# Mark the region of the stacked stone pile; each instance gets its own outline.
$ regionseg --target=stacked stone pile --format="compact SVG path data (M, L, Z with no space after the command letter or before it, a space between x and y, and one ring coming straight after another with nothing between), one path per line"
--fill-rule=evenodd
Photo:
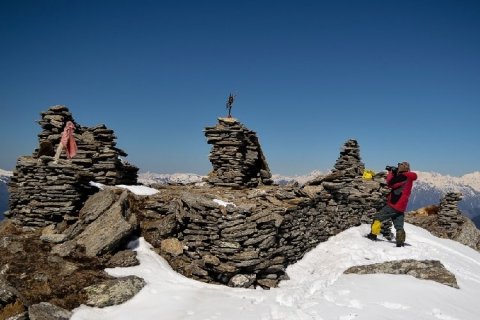
M115 147L116 143L114 132L103 125L99 125L91 128L83 127L76 124L74 135L78 148L77 155L67 160L64 152L59 161L55 163L51 153L59 145L65 123L69 121L75 122L72 115L65 106L55 106L41 113L42 118L39 123L43 130L38 136L41 148L34 151L33 157L21 157L18 161L9 184L10 199L8 216L13 217L15 221L27 226L43 226L50 223L63 221L72 222L77 219L78 211L88 196L93 192L89 182L94 181L108 185L125 184L137 184L137 168L121 161L120 156L126 156L125 152ZM46 155L42 155L45 151L45 144L50 146Z
M361 160L359 146L357 140L351 139L346 141L340 152L340 155L335 164L333 172L340 171L342 172L342 179L353 179L362 176L363 172L365 168L364 164Z
M116 137L113 130L109 129L104 124L91 127L83 127L76 124L74 135L77 143L78 149L77 155L70 161L77 165L92 173L95 181L108 185L125 184L136 184L138 168L127 163L119 158L128 156L124 151L116 147ZM67 121L75 122L69 110L64 106L55 106L41 113L42 120L38 121L43 130L38 136L40 143L44 141L50 141L56 149L60 141L63 129ZM36 149L34 156L39 152ZM61 158L65 158L64 152Z
M257 137L255 132L248 129L237 120L233 118L218 118L218 124L214 127L208 127L204 130L208 143L213 145L209 158L213 166L213 170L208 177L208 182L214 185L232 187L255 187L261 184L267 185L272 184L271 175L268 165L262 151Z
M76 219L76 214L88 196L94 192L89 184L93 177L73 164L63 161L52 165L50 157L43 156L38 160L31 157L20 157L17 162L17 166L10 182L10 209L7 213L8 217L13 217L18 222L23 225L40 227L51 223L60 222L64 220L69 221Z
M385 177L381 174L374 176L372 180L366 180L362 178L365 167L361 161L359 144L356 140L350 139L344 143L333 170L330 174L311 181L306 184L307 186L320 185L331 194L330 206L336 208L338 212L347 214L344 218L355 216L359 216L362 223L370 223L372 215L385 204L388 189L386 188ZM385 231L392 225L387 221ZM337 218L342 218L341 215Z
M447 193L441 200L439 205L426 207L413 212L409 212L406 216L406 222L414 224L423 228L429 231L436 236L457 241L480 252L480 232L471 220L462 214L458 207L458 203L462 198L462 193Z
M445 229L454 232L458 227L464 223L464 219L458 207L458 202L462 200L462 193L455 193L447 193L441 200L438 215L438 224Z

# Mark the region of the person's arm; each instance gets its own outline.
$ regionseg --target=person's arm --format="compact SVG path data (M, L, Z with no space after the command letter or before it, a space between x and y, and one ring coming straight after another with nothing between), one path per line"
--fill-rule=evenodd
M411 171L406 172L402 173L406 176L407 176L407 178L413 181L417 180L418 177L416 173Z

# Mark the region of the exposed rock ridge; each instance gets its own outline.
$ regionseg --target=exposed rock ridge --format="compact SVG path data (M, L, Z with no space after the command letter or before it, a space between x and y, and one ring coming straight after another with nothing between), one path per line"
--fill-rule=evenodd
M208 143L213 145L209 158L213 166L213 170L208 176L207 181L213 185L219 186L238 187L255 187L262 184L267 185L272 184L271 175L269 168L255 132L248 129L237 120L233 118L218 118L218 124L214 127L207 127L204 131Z

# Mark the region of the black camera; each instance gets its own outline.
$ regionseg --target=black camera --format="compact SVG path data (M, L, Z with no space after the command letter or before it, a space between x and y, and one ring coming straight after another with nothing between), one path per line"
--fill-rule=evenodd
M398 167L392 166L387 166L386 165L385 170L390 171L392 171L394 173L398 172Z

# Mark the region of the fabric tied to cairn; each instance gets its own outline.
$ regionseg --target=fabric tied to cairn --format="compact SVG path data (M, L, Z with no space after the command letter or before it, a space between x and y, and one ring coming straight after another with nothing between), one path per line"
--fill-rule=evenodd
M62 144L65 149L67 156L69 160L77 154L77 146L73 133L75 126L72 121L68 121L63 131L60 143Z

